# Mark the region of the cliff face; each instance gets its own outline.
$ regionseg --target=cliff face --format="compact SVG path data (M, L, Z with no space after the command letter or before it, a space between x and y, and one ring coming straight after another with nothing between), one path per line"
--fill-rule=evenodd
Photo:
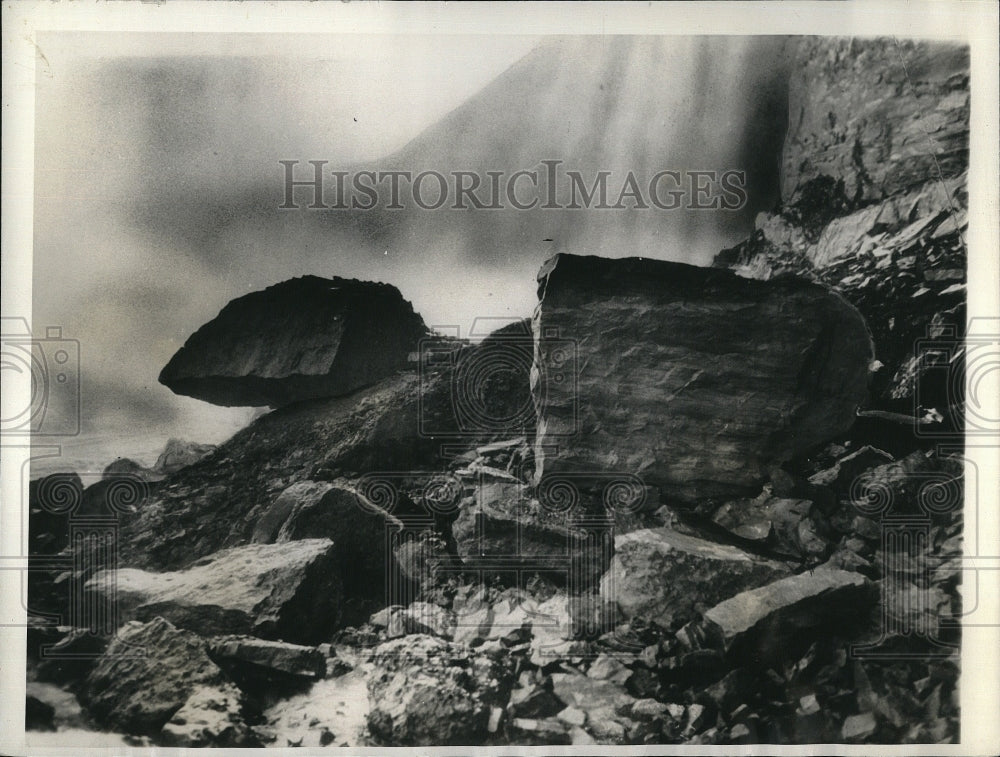
M815 182L823 183L831 179L842 185L842 199L855 206L879 201L914 188L929 180L954 177L965 171L968 161L969 109L969 55L967 47L891 39L807 38L800 40L789 84L789 124L782 157L782 200L789 207L809 198Z
M717 256L713 265L732 268L744 276L766 279L788 272L824 283L845 296L866 317L881 368L874 374L869 408L919 416L933 409L951 431L961 423L962 395L940 382L933 366L949 361L965 331L967 194L969 115L968 49L963 46L913 41L810 39L799 41L789 91L789 128L782 154L782 204L772 212L758 214L752 237Z

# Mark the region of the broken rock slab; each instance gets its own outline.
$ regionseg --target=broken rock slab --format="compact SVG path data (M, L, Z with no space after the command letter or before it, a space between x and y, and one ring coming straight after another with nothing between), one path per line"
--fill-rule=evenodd
M758 662L778 659L787 654L788 646L807 632L830 625L845 627L865 616L878 600L878 590L871 581L859 573L822 566L814 570L787 577L729 598L704 613L704 629L708 638L735 659Z
M224 550L197 561L184 570L156 573L130 568L99 572L85 586L85 591L115 597L122 619L150 620L160 615L177 626L210 635L243 634L306 643L323 641L337 627L342 590L335 560L335 544L328 539L310 539L273 545L250 545Z
M616 552L609 569L601 580L601 594L604 601L615 602L626 618L640 616L668 629L697 617L697 605L708 607L748 589L757 587L788 575L789 571L783 564L753 556L733 546L715 543L682 534L667 528L641 530L615 536Z
M401 527L400 521L351 488L334 484L307 480L293 484L285 489L265 512L254 530L253 540L258 543L283 543L309 539L332 539L335 545L335 559L344 594L344 623L351 624L363 622L375 605L381 604L386 597L386 573L393 558L386 550L386 530Z
M427 330L421 318L392 285L339 278L304 277L292 279L230 301L215 318L197 330L161 371L159 381L174 392L224 406L280 406L303 400L343 395L376 382L405 367L410 353L416 351Z
M559 254L547 261L539 271L539 302L532 322L537 346L532 388L538 412L534 477L540 482L550 475L632 474L670 498L685 500L755 494L766 479L768 465L791 459L851 428L857 406L865 400L873 347L864 319L844 298L819 285L789 277L764 281L746 280L730 272L642 258L610 259Z
M209 643L209 652L212 658L222 665L253 672L275 673L306 680L318 680L326 675L327 657L316 647L299 645L242 635L214 637Z

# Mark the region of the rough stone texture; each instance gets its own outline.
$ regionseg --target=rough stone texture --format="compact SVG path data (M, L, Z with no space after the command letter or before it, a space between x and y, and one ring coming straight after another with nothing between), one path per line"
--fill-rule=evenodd
M842 629L865 614L877 600L877 592L870 581L858 573L823 567L816 570L784 578L726 599L703 614L710 633L735 658L746 660L772 660L779 657L786 651L783 646L799 635L832 623L839 623Z
M658 623L666 629L695 617L697 605L711 606L746 589L753 588L787 575L788 571L781 563L755 558L735 547L710 542L681 534L666 528L635 531L615 537L615 557L601 583L601 594L605 600L615 602L626 617L639 616Z
M183 468L198 462L210 454L216 449L215 445L192 442L179 439L170 438L163 451L158 457L154 466L155 471L167 474L173 473Z
M336 564L334 543L327 539L312 539L276 545L250 545L223 551L198 561L183 571L155 573L129 568L97 573L86 585L87 591L103 593L116 590L119 610L124 617L145 620L162 616L178 626L207 634L248 634L305 643L323 641L338 623L342 591Z
M386 528L398 528L402 523L349 487L322 482L304 481L292 485L281 493L259 521L254 531L253 540L260 543L283 543L305 539L333 539L335 546L335 560L343 589L345 608L344 622L351 624L363 621L375 606L384 603L386 572L392 557L386 554Z
M360 475L382 471L428 471L427 477L441 474L443 444L462 444L471 449L490 441L509 438L507 432L488 428L481 434L461 434L454 416L454 372L452 363L442 361L418 373L399 373L349 396L298 403L263 415L218 448L208 464L195 464L172 474L134 514L122 515L121 564L160 570L180 568L204 554L250 542L259 521L284 489L298 481L355 481ZM405 493L396 489L386 502L375 503L389 510L405 504Z
M752 494L766 478L767 465L798 456L851 427L857 406L865 400L873 347L863 319L845 300L821 287L798 280L750 281L725 272L640 258L609 259L558 254L539 271L539 301L534 320L537 348L533 390L539 410L535 462L538 481L550 474L634 473L669 497L690 500L713 496ZM546 445L561 445L554 454Z
M292 644L261 639L250 636L233 635L213 638L209 643L209 651L213 659L223 664L230 664L274 671L291 676L312 680L324 678L326 671L326 656L315 647Z
M193 633L178 629L161 617L147 623L131 622L123 626L86 680L80 696L90 715L102 726L132 734L156 734L187 701L189 697L202 687L223 687L228 685L223 672L208 657L205 642Z
M512 479L482 482L476 489L473 500L462 507L451 528L458 554L466 565L487 571L509 581L512 569L537 571L561 584L575 579L585 583L595 580L606 569L610 554L610 542L604 548L587 535L602 525L596 522L589 528L581 518L583 508L555 509L530 496L530 488Z
M828 544L817 534L818 526L811 516L815 505L810 500L775 497L767 490L755 499L743 499L727 502L714 513L713 521L734 535L764 548L768 548L770 553L791 558L819 558L827 552Z
M134 478L149 483L161 481L165 478L166 474L155 469L148 468L129 458L118 458L103 469L102 478L111 479L119 477Z
M905 190L932 175L953 176L963 171L968 159L969 113L969 49L964 45L882 38L873 39L808 37L800 39L789 85L789 124L782 168L782 191L785 203L793 204L809 191L809 183L823 176L843 182L843 194L854 202L878 200Z
M302 400L342 395L375 382L406 366L409 353L415 351L427 330L423 322L395 287L385 284L338 278L303 277L292 279L231 301L215 318L194 333L163 369L158 380L176 392L220 405L279 406Z
M797 61L789 87L789 128L783 151L782 205L776 213L760 213L754 234L746 241L717 255L714 265L763 280L787 271L824 283L845 296L863 314L874 337L877 361L883 366L872 378L870 408L918 416L931 407L943 416L937 430L950 434L962 428L962 382L948 383L944 366L964 336L968 213L969 48L948 43L876 39L803 38L797 41ZM912 429L882 430L878 445L897 455L894 439Z
M160 731L159 739L165 746L182 747L213 747L218 748L255 747L260 746L257 738L244 721L242 715L242 696L240 690L230 683L217 686L200 686Z
M473 655L470 648L430 636L414 635L386 642L375 649L372 658L375 671L367 683L371 708L368 718L370 732L380 742L399 746L468 745L481 743L487 737L491 708L504 702L510 689L512 674L506 665L485 655Z

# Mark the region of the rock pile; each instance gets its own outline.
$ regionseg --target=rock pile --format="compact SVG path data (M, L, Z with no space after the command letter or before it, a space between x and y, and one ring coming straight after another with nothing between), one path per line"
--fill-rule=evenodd
M175 445L152 473L121 462L90 486L69 473L31 483L30 550L48 569L30 574L28 724L42 729L83 721L169 746L349 746L832 743L955 743L958 739L964 460L927 431L954 432L964 406L932 353L951 354L964 319L967 81L963 49L921 43L896 45L910 72L905 81L882 40L800 41L801 74L793 76L782 207L760 217L753 238L717 257L716 271L647 260L558 256L544 266L532 339L534 385L517 369L475 385L490 394L474 407L497 422L469 421L466 365L513 365L523 358L524 323L513 324L480 347L452 340L441 363L406 362L424 326L394 288L345 280L299 279L235 301L190 340L163 373L168 385L215 402L282 405L209 453ZM120 569L103 571L83 560L73 514L118 520ZM118 629L64 613L71 599L118 611ZM116 486L127 478L143 485L142 503L117 500ZM878 369L859 421L852 424L869 380L873 336ZM520 414L529 397L538 405L537 426ZM938 426L913 422L915 402ZM914 339L927 331L930 352L914 349ZM385 358L372 359L372 345L385 338Z

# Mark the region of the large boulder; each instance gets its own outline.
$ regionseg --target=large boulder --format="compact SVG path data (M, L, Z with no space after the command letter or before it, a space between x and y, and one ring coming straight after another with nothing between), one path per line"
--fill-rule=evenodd
M698 606L708 607L748 589L755 588L787 575L789 570L780 563L755 557L733 546L715 543L682 534L667 528L639 530L615 536L615 557L601 583L601 594L606 601L615 602L626 617L643 617L668 629L696 617Z
M198 561L184 570L156 573L130 568L98 572L85 586L86 591L115 597L122 620L147 620L161 616L178 626L205 634L249 634L301 643L320 642L338 625L342 592L334 542L327 539L311 539L272 545L251 545L225 550Z
M233 300L211 321L196 331L163 369L158 380L175 392L225 406L279 406L306 399L343 395L373 383L406 366L409 354L415 351L427 330L421 318L392 285L347 279L307 276L286 281Z
M509 692L513 676L511 667L501 659L474 653L468 647L425 635L412 635L386 642L375 649L371 659L375 669L368 681L370 708L368 723L373 737L382 744L400 746L450 746L480 744L488 737L492 711L503 706Z
M335 545L335 561L343 589L343 601L351 605L343 620L350 624L361 622L378 606L384 604L387 571L391 568L392 555L387 552L387 531L401 527L400 521L350 488L323 482L305 481L291 485L281 493L259 521L254 532L254 541L260 543L285 543L308 539L332 539Z
M228 704L239 707L239 697L222 671L208 656L205 642L192 632L177 629L161 617L147 623L131 622L123 626L87 678L80 695L90 715L99 725L131 734L155 735L188 702L189 698L206 688L226 691L234 695Z
M793 458L851 428L857 406L865 400L873 347L864 320L850 304L821 286L790 278L762 281L745 280L729 272L640 258L609 259L558 254L539 271L539 303L535 313L536 358L533 387L538 411L535 464L538 481L551 474L623 473L637 475L669 497L689 501L707 497L757 493L770 465Z

